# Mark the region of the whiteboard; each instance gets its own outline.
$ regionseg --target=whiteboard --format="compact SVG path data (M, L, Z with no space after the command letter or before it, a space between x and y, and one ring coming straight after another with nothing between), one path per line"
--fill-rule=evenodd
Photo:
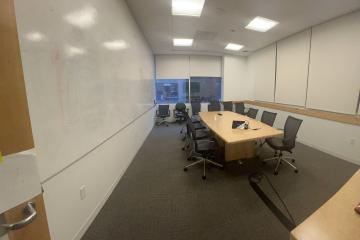
M275 73L276 51L276 43L257 51L249 57L248 74L249 80L255 83L254 88L254 96L255 100L265 101L272 102L274 101L275 79Z
M312 39L310 63L309 75L308 92L307 107L317 109L342 113L351 114L355 114L360 87L360 11L356 12L314 27L312 33Z
M106 4L94 0L86 1L58 0L51 1L43 0L15 0L16 12L22 59L33 132L38 159L41 179L45 179L72 163L136 118L152 106L153 98L153 84L154 66L153 55L138 27L130 14L124 1L108 0Z
M275 100L278 103L288 104L292 105L305 106L307 85L308 70L309 62L310 40L311 32L309 30L296 34L277 43L277 65Z

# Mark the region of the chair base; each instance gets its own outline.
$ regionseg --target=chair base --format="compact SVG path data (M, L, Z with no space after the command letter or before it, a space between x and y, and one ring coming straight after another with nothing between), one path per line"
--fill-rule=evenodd
M274 171L274 175L278 175L280 165L283 163L285 163L287 164L293 168L295 173L298 173L298 171L297 167L293 164L295 161L295 159L291 157L283 156L281 152L280 154L271 158L266 159L262 160L262 164L263 162L264 164L269 161L277 160L277 162L276 167Z
M164 125L168 127L169 126L168 122L164 119L163 119L155 124L157 125L155 126L159 126Z
M195 157L195 158L199 159L193 163L190 164L185 166L184 169L184 171L187 171L189 167L202 163L203 163L203 172L202 179L205 180L206 178L206 163L214 165L223 169L224 167L223 165L215 162L206 158L202 157Z

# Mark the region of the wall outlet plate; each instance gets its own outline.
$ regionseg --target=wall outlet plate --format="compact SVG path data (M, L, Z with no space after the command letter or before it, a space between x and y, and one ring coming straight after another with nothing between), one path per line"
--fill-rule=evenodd
M86 186L84 185L80 187L80 199L83 200L86 198Z

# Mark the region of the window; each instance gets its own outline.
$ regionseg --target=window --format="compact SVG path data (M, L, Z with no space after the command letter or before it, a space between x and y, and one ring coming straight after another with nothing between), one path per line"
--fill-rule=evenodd
M162 79L156 80L156 102L160 104L168 103L167 104L180 102L187 103L189 102L189 82L190 84L190 98L192 102L195 101L205 102L216 101L221 101L221 85L222 77L192 77L189 79Z
M190 92L191 101L209 102L212 101L220 101L221 99L221 79L223 78L217 77L191 77L191 81L190 79L191 85Z
M176 80L170 79L168 80L156 80L156 102L161 104L164 103L173 103L182 102L187 103L189 99L189 80L187 79L178 79Z

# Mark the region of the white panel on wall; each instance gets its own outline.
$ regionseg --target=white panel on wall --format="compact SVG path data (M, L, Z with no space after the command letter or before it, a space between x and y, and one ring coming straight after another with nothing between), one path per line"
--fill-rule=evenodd
M250 95L251 89L251 82L247 80L246 70L247 68L247 62L245 57L237 56L228 56L224 56L223 61L223 101L230 101L250 99L252 96Z
M190 76L197 77L205 76L208 77L222 77L222 59L221 57L209 56L190 56Z
M279 103L295 105L301 106L305 106L307 86L308 67L309 59L310 43L311 31L309 30L294 35L277 43L277 64L275 101Z
M248 74L249 80L254 82L254 99L256 100L272 102L274 101L275 72L276 50L276 44L273 44L260 50L256 52L249 57Z
M350 114L355 114L360 85L360 12L356 12L331 21L313 28L312 39L308 92L307 107L317 109Z
M188 79L190 75L189 74L190 69L189 64L189 56L185 55L157 55L156 58L156 78L159 79Z

